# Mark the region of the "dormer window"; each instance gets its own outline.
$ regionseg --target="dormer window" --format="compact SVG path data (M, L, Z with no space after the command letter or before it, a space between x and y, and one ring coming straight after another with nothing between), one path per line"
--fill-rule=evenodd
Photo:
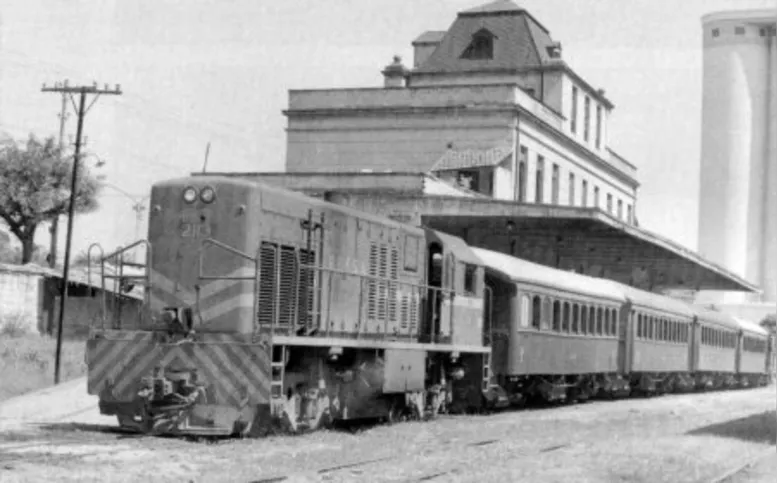
M494 44L494 39L496 38L491 32L486 29L482 29L473 34L471 42L461 55L461 58L473 60L485 60L493 58Z

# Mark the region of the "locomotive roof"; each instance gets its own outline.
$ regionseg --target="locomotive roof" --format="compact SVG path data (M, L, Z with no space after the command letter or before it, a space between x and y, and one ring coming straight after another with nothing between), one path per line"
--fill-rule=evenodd
M738 324L743 331L760 336L768 337L769 333L768 331L759 325L749 320L738 317L733 317L734 321Z
M664 295L649 292L624 285L622 285L622 289L629 300L636 305L646 307L660 309L690 318L694 316L695 314L691 306L683 302Z
M218 175L211 176L201 175L176 178L166 180L155 183L153 187L194 184L200 185L209 183L214 184L231 185L244 187L303 201L313 206L324 207L349 215L382 224L412 231L420 232L421 228L416 226L403 223L387 217L374 214L309 196L302 193L290 190L282 187L274 186L262 182L246 180L228 176Z
M625 302L624 292L618 284L609 280L602 279L556 269L517 258L507 254L480 248L473 248L474 253L483 261L487 269L495 272L503 278L510 281L534 284L550 287L590 296Z

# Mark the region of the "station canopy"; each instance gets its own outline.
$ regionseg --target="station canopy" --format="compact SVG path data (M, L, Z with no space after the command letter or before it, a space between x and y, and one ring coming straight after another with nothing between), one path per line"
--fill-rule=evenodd
M598 208L575 207L531 204L495 199L473 193L440 191L435 177L424 173L278 173L207 173L211 176L218 175L241 178L283 187L334 202L461 237L472 246L508 253L523 259L548 266L591 276L606 278L649 291L662 292L669 290L694 291L701 290L759 292L759 288L743 278L670 240L617 218Z

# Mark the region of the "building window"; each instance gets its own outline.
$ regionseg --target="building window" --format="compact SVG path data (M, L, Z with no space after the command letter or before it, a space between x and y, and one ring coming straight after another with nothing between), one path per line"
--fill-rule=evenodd
M596 109L596 131L595 144L597 149L601 149L601 144L602 122L602 106L597 104Z
M493 58L494 42L494 35L486 29L481 29L474 34L470 43L461 55L461 58L473 60L485 60Z
M527 176L526 176L528 153L528 149L524 146L520 146L520 150L518 172L518 202L525 202L526 200Z
M713 28L711 34L712 32L712 37L718 37L720 34L720 30L717 28Z
M552 169L552 204L557 205L559 204L559 195L560 185L559 187L560 170L558 164L554 163Z
M745 33L745 28L742 26L737 26L739 27L735 27L735 34L738 35L744 35Z
M612 194L608 193L607 196L607 211L608 213L612 213L613 208L612 204L613 200Z
M633 219L632 206L629 204L627 204L627 219L628 223L633 224Z
M582 180L582 201L581 203L583 207L587 207L588 203L588 198L587 200L588 192L588 184L586 180Z
M569 205L571 206L575 206L575 177L574 173L569 173L569 190L568 194L569 198Z
M544 157L538 154L537 163L536 173L535 196L535 201L540 204L543 203L544 173Z
M584 139L586 142L589 140L590 122L590 98L586 95L584 103Z
M623 204L622 200L619 199L617 203L617 215L619 219L622 219L623 215Z
M600 204L600 192L599 187L594 187L594 207L599 208Z
M577 129L577 119L578 97L578 88L575 86L572 87L571 112L571 117L570 115L571 121L570 128L572 133L576 133Z

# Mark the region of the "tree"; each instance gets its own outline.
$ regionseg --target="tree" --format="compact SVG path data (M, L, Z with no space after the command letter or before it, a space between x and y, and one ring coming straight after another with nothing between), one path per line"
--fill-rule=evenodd
M72 173L73 155L61 155L59 148L53 137L40 141L31 134L24 147L13 143L3 145L0 149L0 216L7 224L10 231L22 243L21 263L27 263L32 259L35 250L34 239L36 229L41 222L48 222L55 216L64 215L68 212ZM98 206L97 197L100 187L98 180L82 165L79 170L75 204L75 213L87 213L96 210Z

